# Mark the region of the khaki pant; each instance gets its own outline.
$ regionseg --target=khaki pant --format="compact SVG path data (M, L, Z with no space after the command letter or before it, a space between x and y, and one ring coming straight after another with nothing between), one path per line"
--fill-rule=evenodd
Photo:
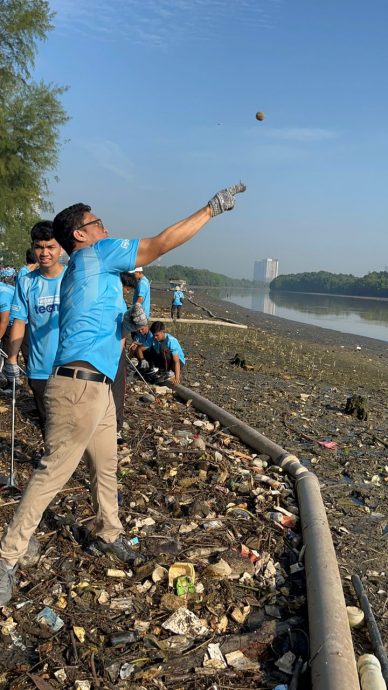
M117 471L116 412L110 386L107 384L53 375L48 381L44 398L47 412L45 445L46 451L39 466L33 474L6 534L1 543L0 556L13 566L27 550L29 540L39 523L44 511L51 501L71 477L83 456L87 463L90 473L92 500L96 515L94 532L106 542L113 542L123 530L118 514L116 469Z

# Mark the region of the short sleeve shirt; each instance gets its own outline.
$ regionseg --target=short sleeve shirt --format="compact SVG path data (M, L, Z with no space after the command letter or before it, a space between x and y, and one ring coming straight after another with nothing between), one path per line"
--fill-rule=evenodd
M0 313L10 311L15 291L15 287L6 283L0 282ZM13 321L11 313L10 316L9 323L11 326Z
M165 339L161 342L155 341L154 348L156 351L160 351L160 345L167 347L171 351L172 355L178 355L179 358L182 364L186 363L185 357L181 346L179 342L175 337L168 333L165 333Z
M134 338L134 340L147 348L149 348L153 346L156 342L153 335L150 330L146 335L143 335L137 332Z
M27 265L23 265L19 270L17 274L17 280L18 280L29 273L30 271Z
M137 283L134 293L133 300L134 305L137 301L138 297L142 297L143 301L141 305L148 319L150 315L150 282L144 275Z
M136 266L136 262L139 240L117 239L106 238L82 249L76 250L71 254L66 273L61 285L61 303L59 325L60 331L58 349L54 365L65 365L73 361L85 361L113 380L116 376L121 350L123 307L123 295L120 272L133 270Z
M28 357L27 376L32 379L48 379L51 373L58 345L59 335L60 290L65 271L54 278L48 278L42 275L38 269L28 273L17 281L14 299L12 304L11 315L14 319L19 319L29 324L28 335L29 353Z
M176 306L182 306L182 301L184 297L184 293L181 291L174 291L173 296L173 300L172 304Z

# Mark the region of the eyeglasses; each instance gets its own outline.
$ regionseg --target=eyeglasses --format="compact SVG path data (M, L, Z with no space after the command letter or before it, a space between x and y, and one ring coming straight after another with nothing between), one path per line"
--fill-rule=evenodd
M80 229L85 227L89 225L95 224L101 229L105 228L104 227L104 224L102 220L100 219L95 219L97 220L90 221L82 225L77 227L77 229Z

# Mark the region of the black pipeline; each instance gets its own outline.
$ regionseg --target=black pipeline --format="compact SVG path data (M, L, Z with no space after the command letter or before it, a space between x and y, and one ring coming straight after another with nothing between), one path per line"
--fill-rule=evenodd
M297 457L289 454L282 448L233 415L182 385L174 385L174 392L185 401L191 400L194 407L220 423L255 451L269 455L272 461L280 467L295 480L298 498L305 551L305 561L311 656L310 661L313 690L337 690L342 687L348 690L356 690L360 688L350 630L340 576L335 552L317 477L301 465Z

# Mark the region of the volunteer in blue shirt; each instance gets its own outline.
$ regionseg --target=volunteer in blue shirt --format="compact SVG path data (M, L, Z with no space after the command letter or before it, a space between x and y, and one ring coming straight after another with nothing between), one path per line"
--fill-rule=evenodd
M174 289L171 308L171 318L174 318L175 312L175 310L177 314L177 318L180 319L181 317L181 311L183 303L184 295L184 293L180 290L179 286L176 286L175 291Z
M54 218L54 236L70 256L67 270L62 281L58 347L52 375L47 384L45 398L47 412L46 435L46 453L32 476L12 521L0 543L0 607L11 599L16 563L27 550L29 540L40 521L43 511L72 475L83 456L87 462L90 474L92 501L96 515L94 548L98 551L110 552L120 559L135 566L141 561L124 535L118 512L116 471L117 467L116 417L111 385L116 373L121 351L122 323L122 292L120 273L151 263L167 252L189 240L214 216L234 207L236 193L246 190L241 183L217 193L202 209L187 218L167 228L154 237L137 240L109 239L104 223L84 204L76 204L64 210Z
M51 374L58 345L59 327L60 288L65 269L60 262L62 248L53 236L53 225L51 221L41 221L34 226L31 231L32 244L39 268L30 272L18 279L11 309L13 320L9 342L9 358L4 368L4 373L11 384L13 378L19 379L17 359L25 334L26 324L28 324L28 337L29 353L27 369L28 381L33 393L38 413L41 431L44 439L45 435L46 412L44 398L47 381Z
M34 252L32 248L28 248L26 251L26 264L21 267L18 272L16 278L16 285L20 278L39 267ZM21 346L21 350L23 357L26 368L28 364L28 326L26 323L24 339Z
M155 341L152 347L157 356L153 358L153 363L157 365L161 371L168 372L173 372L172 382L178 384L181 382L181 371L186 362L182 348L178 340L173 336L165 331L165 324L161 321L156 321L151 325L150 330Z
M132 303L141 305L146 315L147 319L150 317L150 283L144 274L142 267L138 267L133 271L129 271L134 275L136 282Z
M3 280L0 280L0 348L3 349L6 354L8 354L9 340L10 327L12 324L12 319L10 315L11 306L15 290L12 279L3 276Z
M130 332L133 339L129 347L129 355L137 358L139 362L139 369L149 372L152 361L149 357L149 353L153 354L152 347L156 342L149 328L147 318L140 304L135 304L124 314L123 323L123 332L127 337ZM153 372L158 370L153 367Z
M26 251L26 264L22 266L18 271L17 275L16 280L18 280L25 275L27 275L30 271L35 270L38 266L33 248L28 248Z

